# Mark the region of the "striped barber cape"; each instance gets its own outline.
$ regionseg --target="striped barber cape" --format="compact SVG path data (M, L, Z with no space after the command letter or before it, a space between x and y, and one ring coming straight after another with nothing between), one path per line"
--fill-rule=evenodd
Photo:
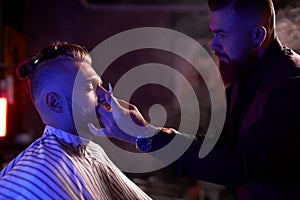
M74 200L79 199L114 200L136 200L152 199L147 195L118 169L107 156L103 149L97 144L91 141L83 139L50 126L46 126L44 134L13 160L0 173L0 199L24 199L28 200L41 199L70 199Z

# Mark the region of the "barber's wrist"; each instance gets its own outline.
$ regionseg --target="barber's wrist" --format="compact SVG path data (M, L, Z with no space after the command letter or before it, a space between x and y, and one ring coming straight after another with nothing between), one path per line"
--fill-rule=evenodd
M135 144L137 149L142 152L146 153L150 151L151 151L152 147L153 140L153 136L158 133L161 129L156 127L149 124L150 125L145 126L144 128L145 128L143 132L138 136L136 138Z
M124 140L128 143L130 143L136 145L137 139L140 138L149 138L151 137L161 130L161 129L151 125L146 125L148 126L140 127L142 128L130 133L123 132L123 133L119 135L128 135L122 140Z
M136 147L139 151L144 152L152 152L160 149L167 145L175 136L178 132L173 129L172 130L168 128L157 128L157 133L151 137L141 137L136 139Z
M142 152L146 153L150 151L152 148L153 141L153 137L148 137L146 138L138 136L136 139L136 149L137 149Z

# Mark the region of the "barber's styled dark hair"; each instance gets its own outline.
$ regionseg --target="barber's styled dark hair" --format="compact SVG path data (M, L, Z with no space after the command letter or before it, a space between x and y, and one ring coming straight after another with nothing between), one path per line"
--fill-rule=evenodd
M75 61L87 61L91 65L91 58L89 53L86 48L77 44L59 41L52 43L44 48L36 55L30 58L19 64L16 70L17 76L18 74L19 79L26 79L28 86L28 91L33 99L35 99L36 91L38 91L40 86L40 80L45 77L40 77L43 70L39 70L39 66L43 63L53 60L57 60L65 58L69 58ZM59 67L61 66L56 66Z
M275 12L274 5L272 1L273 0L208 0L208 5L210 10L213 11L217 11L225 8L229 6L233 6L233 7L237 13L244 13L248 14L252 15L248 17L255 17L258 19L264 19L265 21L265 27L267 30L270 37L274 35L275 35Z
M257 8L265 9L269 9L273 7L273 3L272 0L208 0L208 5L210 9L210 10L214 11L219 10L228 6L234 3L234 7L237 11L247 7L249 6L253 6Z

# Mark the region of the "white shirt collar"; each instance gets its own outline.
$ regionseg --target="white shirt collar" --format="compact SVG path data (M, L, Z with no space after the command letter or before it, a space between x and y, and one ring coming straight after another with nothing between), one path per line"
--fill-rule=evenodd
M76 135L66 132L60 129L55 128L47 124L44 130L44 135L53 135L57 137L59 139L65 142L74 146L85 147L89 144L90 140L85 138L80 137Z

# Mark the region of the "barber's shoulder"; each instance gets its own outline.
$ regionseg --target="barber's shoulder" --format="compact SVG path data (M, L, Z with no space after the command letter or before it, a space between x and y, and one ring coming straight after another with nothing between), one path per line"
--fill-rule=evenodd
M282 91L281 92L283 97L284 96L290 96L290 94L291 94L295 95L300 96L300 93L298 92L300 87L300 70L299 68L299 73L294 76L291 77L287 79L280 84L278 86L275 91L276 92ZM284 94L286 95L283 95Z
M291 53L290 57L293 62L294 63L296 67L300 69L300 55L292 50L291 49Z
M277 71L277 73L286 73L286 77L277 85L273 93L288 94L292 93L294 95L295 92L299 90L300 84L300 55L291 49L287 47L284 47L284 52L283 56L281 56L277 64L281 66L280 71ZM300 92L299 95L300 97Z
M296 67L296 68L300 69L300 55L296 52L293 50L287 47L284 47L284 56L285 54L284 58L289 60L289 64L290 63L292 67Z

